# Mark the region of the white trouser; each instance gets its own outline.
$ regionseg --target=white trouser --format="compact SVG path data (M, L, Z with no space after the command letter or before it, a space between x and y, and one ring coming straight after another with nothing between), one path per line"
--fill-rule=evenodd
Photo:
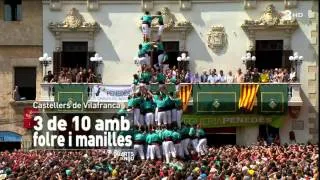
M166 112L164 111L160 111L162 112L157 112L158 122L159 127L161 124L162 123L166 125L167 123L167 119Z
M163 151L164 156L165 154L166 162L168 163L170 162L170 158L172 157L175 158L176 156L176 152L175 147L172 141L165 141L162 143Z
M189 151L188 148L190 143L190 139L188 138L184 139L183 139L181 143L182 143L183 149L185 155L189 155Z
M147 113L145 115L145 122L147 126L155 124L154 123L154 114L151 112Z
M158 36L161 36L163 32L164 28L164 25L159 25L158 34Z
M140 159L144 160L145 158L144 152L143 149L143 145L139 144L135 144L134 147L134 155L136 156L138 154L140 158Z
M162 53L163 54L159 54L158 57L158 63L159 67L161 67L163 63L164 54Z
M140 114L139 122L141 126L144 126L145 124L145 116L142 114Z
M159 145L148 145L147 150L147 159L155 160L153 159L155 159L155 155L158 159L161 159L161 157Z
M177 109L172 109L171 112L171 118L172 122L177 122Z
M199 140L196 151L202 155L204 155L208 152L207 149L207 139L205 138L203 138Z
M166 110L168 111L165 111L167 119L167 124L171 124L172 122L172 121L171 117L172 119L171 114L171 110Z
M158 121L158 108L155 108L155 117L154 115L155 118L154 119L156 124Z
M147 64L145 65L150 65L150 58L146 53L146 56L144 57L139 57L135 58L135 62L136 60L135 64L139 64L142 65Z
M184 152L183 147L181 143L178 143L174 144L176 152L179 157L184 158Z
M149 24L142 24L142 29L143 35L147 35L147 37L150 37L150 29L148 25Z
M131 90L131 94L135 93L137 89L139 86L134 84L131 85L132 92Z
M177 124L178 128L181 128L181 124L182 114L183 113L182 108L181 110L177 110L176 112L176 116Z
M196 138L194 139L192 139L191 141L192 147L195 149L193 150L197 150L198 143L198 139Z
M134 112L133 110L134 116L134 125L136 126L140 126L140 109L138 108L134 108Z

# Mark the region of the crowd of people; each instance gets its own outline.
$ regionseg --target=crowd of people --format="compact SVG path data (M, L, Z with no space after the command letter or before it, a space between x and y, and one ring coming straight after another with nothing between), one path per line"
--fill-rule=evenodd
M91 68L88 69L80 67L78 68L70 68L62 67L60 73L57 75L52 73L52 71L48 71L48 74L44 77L44 81L46 82L53 83L94 83L101 82L101 75L96 75Z
M233 71L229 71L227 75L224 74L223 70L220 70L218 74L215 68L212 70L210 69L208 74L206 70L199 76L197 72L193 77L191 82L196 83L202 82L203 83L242 83L246 82L251 83L281 83L296 82L297 80L295 69L292 69L291 73L287 69L283 68L278 68L267 70L269 69L263 69L260 73L257 68L248 68L246 72L247 73L243 73L240 68L234 76L232 72Z
M179 180L183 179L190 180L198 179L205 180L210 180L229 179L233 180L270 179L290 179L294 180L303 179L316 180L319 178L318 165L319 160L318 145L302 145L297 144L280 146L275 145L267 146L254 145L246 147L229 145L209 148L207 153L203 156L199 157L195 156L188 160L176 159L169 163L158 160L150 161L143 161L139 160L128 162L115 157L106 150L61 151L56 151L50 150L25 152L21 151L10 152L0 152L0 179L16 180L37 180L48 179L52 180L73 179L78 179L83 180L90 179L94 180L111 179L144 180Z

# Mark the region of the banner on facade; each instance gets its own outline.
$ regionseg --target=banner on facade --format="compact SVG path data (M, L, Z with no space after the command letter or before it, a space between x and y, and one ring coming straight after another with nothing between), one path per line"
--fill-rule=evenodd
M132 89L131 85L123 85L119 86L115 85L114 86L110 85L97 85L93 87L92 94L93 100L98 100L106 102L124 102L128 100L128 96L131 94L132 90Z
M60 104L66 104L70 105L70 109L69 107L68 110L82 110L83 108L82 104L86 102L87 102L88 96L88 85L82 84L58 84L54 86L55 96L55 102L57 102ZM81 106L76 106L80 108L76 108L75 106L71 106L75 104L81 104ZM66 109L65 107L64 110Z
M288 103L288 85L286 84L261 84L259 89L257 99L258 97L258 108L260 113L268 114L269 113L284 113L287 111Z
M238 84L194 84L193 87L193 109L194 113L199 114L206 114L227 113L234 113L238 112L238 105L240 93L240 85Z
M285 120L286 118L285 116L275 115L270 116L266 115L249 114L243 115L245 114L238 115L240 114L234 115L214 115L216 116L208 115L194 115L184 114L183 117L183 121L184 123L193 125L195 124L199 124L204 128L209 128L228 127L232 127L251 126L255 126L261 124L269 124L274 127L276 128L280 128Z

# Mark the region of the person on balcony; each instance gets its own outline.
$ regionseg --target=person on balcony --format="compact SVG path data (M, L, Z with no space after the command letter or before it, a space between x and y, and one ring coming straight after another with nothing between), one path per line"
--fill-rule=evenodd
M252 82L252 74L250 69L247 69L246 74L244 76L244 82L248 83L251 82Z
M226 82L229 83L234 83L235 82L235 78L232 73L232 71L229 71L227 76L226 77Z
M239 68L235 77L236 83L243 83L244 81L244 75L241 70L240 68Z
M292 82L296 82L297 80L295 68L292 68L292 69L289 76L289 81Z
M208 77L208 83L217 83L218 81L218 77L216 73L214 72L212 72Z
M252 80L252 82L257 83L261 82L260 81L260 73L259 73L257 68L254 68L251 76Z
M16 87L14 88L12 93L12 97L14 101L18 101L21 100L19 91L19 87L18 86L14 86Z
M149 42L150 37L151 33L151 23L153 18L147 10L144 15L141 17L142 23L143 40L145 42Z
M260 79L261 83L268 83L270 81L269 78L269 74L267 70L263 69L261 75L260 74Z
M223 70L220 70L220 74L219 74L217 82L224 83L226 83L226 76L224 74Z
M208 75L206 71L203 71L203 73L200 77L202 83L203 83L207 82L208 78Z
M48 74L44 76L43 81L46 82L52 82L50 81L54 78L54 74L53 76L52 71L48 71Z

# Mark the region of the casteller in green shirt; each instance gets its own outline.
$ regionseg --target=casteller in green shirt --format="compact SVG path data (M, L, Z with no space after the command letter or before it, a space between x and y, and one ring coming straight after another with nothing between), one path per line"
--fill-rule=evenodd
M149 83L150 82L152 78L152 74L149 72L142 72L140 76L141 76L141 80L145 83Z
M172 136L174 142L178 142L181 141L181 134L177 131L173 131Z

